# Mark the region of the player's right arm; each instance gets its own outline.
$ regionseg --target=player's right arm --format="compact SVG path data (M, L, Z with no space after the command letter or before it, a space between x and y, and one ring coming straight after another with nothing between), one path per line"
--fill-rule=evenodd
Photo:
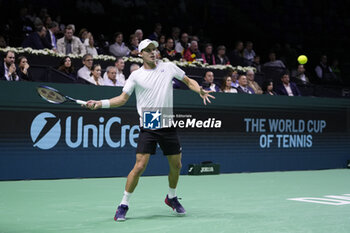
M116 97L106 100L101 100L97 101L93 100L89 100L86 105L87 107L88 108L92 110L96 110L100 108L102 108L102 102L104 101L108 101L109 103L109 108L113 108L122 106L128 101L129 97L129 95L124 92L122 92L122 94Z
M135 73L137 72L133 72L129 77L126 82L121 94L119 96L106 100L102 100L98 101L92 100L88 101L86 105L87 107L88 108L92 110L96 110L100 108L113 108L122 106L126 103L133 92L134 89L136 85L135 78Z

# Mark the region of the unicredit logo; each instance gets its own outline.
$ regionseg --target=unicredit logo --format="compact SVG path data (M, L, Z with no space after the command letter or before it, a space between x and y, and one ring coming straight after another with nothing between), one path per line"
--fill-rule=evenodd
M72 117L69 116L62 120L53 114L48 112L44 112L39 114L33 119L30 132L34 147L37 147L44 150L54 148L60 140L63 135L63 137L66 145L71 148L75 148L80 147L87 148L90 146L97 148L103 147L104 143L113 148L125 147L127 140L132 147L136 147L138 145L134 140L138 138L140 129L138 125L131 126L129 125L122 125L121 117L112 117L106 121L105 121L104 117L100 117L97 124L84 124L84 120L83 116L78 117L77 122L72 122ZM120 136L113 138L111 135L111 127L113 126L120 129Z
M44 112L35 117L32 123L30 132L32 140L34 144L33 146L42 149L50 149L56 145L60 139L61 131L60 119L59 119L54 115L50 113L46 112Z

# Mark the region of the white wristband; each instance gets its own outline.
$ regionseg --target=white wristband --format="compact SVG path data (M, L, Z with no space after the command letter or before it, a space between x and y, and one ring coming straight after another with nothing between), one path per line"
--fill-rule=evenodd
M110 101L107 99L103 99L105 100L101 100L102 108L110 108Z

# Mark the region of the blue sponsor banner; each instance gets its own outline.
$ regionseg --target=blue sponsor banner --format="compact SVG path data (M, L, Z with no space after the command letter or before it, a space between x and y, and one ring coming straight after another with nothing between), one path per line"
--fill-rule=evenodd
M346 110L285 109L175 109L172 121L177 126L183 153L183 174L187 174L186 165L209 160L221 164L221 172L242 172L338 168L345 167L349 156L350 147L349 118ZM0 111L2 118L0 132L0 180L58 178L127 176L135 161L135 153L140 130L139 117L134 109L90 111L66 109L43 111L14 109ZM159 147L156 155L152 157L144 175L164 175L168 173L168 164ZM161 126L161 112L150 111L143 115L143 123L155 129Z
M26 179L49 178L90 177L105 177L125 174L132 165L134 160L139 132L138 117L135 111L125 111L120 115L110 112L99 112L73 111L68 111L1 111L2 119L8 119L8 122L3 121L1 125L0 138L0 146L2 150L0 154L0 179Z

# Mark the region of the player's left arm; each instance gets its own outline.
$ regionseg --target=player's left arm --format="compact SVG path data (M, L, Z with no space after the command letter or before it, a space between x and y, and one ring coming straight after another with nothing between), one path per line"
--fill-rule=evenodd
M201 88L195 80L190 78L185 75L182 81L193 91L199 94L203 100L203 103L206 105L207 102L211 103L210 99L208 98L212 98L214 99L216 98L208 93L214 92L212 91L206 91Z

